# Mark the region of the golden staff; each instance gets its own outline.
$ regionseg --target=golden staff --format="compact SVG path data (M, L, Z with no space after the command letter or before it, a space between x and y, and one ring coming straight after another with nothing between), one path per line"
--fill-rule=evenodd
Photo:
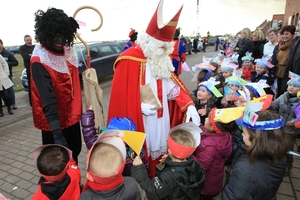
M102 26L103 22L103 18L102 15L99 10L91 6L84 6L80 7L74 12L73 17L75 20L75 17L78 12L83 9L91 9L97 12L100 18L100 24L97 28L93 29L91 29L91 31L95 31L99 30ZM87 52L87 64L88 66L86 67L90 68L91 67L90 64L90 51L89 47L86 42L82 39L78 33L76 33L76 37L85 45Z

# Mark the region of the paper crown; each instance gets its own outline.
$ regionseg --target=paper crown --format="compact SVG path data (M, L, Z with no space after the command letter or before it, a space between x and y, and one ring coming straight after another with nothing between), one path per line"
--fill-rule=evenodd
M230 58L230 62L233 62L238 63L238 59L239 55L238 53L234 52Z
M267 69L268 68L272 68L275 66L268 61L271 59L272 54L266 54L260 59L256 59L253 61L257 64L255 65L260 65Z
M298 86L296 87L300 87L300 77L299 75L294 73L290 71L289 72L289 77L290 79L287 83L287 85L293 85L291 84Z
M162 15L163 9L163 0L160 0L159 4L148 26L146 30L146 33L151 36L158 40L166 42L171 42L173 38L176 27L178 23L179 17L183 7L182 5L181 7L175 16L166 24L163 23Z
M55 182L62 179L65 175L66 174L69 167L69 163L72 157L72 151L69 149L61 145L55 144L47 144L39 147L32 151L32 157L35 164L37 167L37 160L40 155L41 151L47 147L52 147L50 146L56 147L60 147L64 149L68 152L69 157L69 161L66 165L63 171L60 173L56 175L52 176L45 175L39 172L41 176L42 177L46 179L48 181Z
M195 142L195 143L194 147L190 147L179 144L174 141L170 136L170 134L169 133L168 140L168 147L172 154L177 158L182 159L187 158L192 155L192 154L199 145L201 141L201 134L202 130L192 122L188 122L186 123L180 124L171 129L170 132L171 133L177 130L185 130L189 132L193 135Z
M104 132L100 134L100 135L92 147L88 152L86 161L88 174L87 175L89 180L92 180L98 183L104 184L111 183L119 179L119 178L122 174L126 161L126 149L124 141L139 155L146 136L144 133L140 132L131 131L119 130L108 130ZM122 154L123 162L121 166L118 169L113 176L107 177L101 177L94 174L89 170L89 162L90 156L93 150L95 145L99 143L103 143L112 145L118 149L121 153Z
M222 63L220 69L220 70L224 71L223 70L233 71L232 72L236 69L237 69L238 65L231 63L231 59L229 58L225 58Z
M214 66L210 64L210 62L212 59L213 58L209 58L203 57L202 61L204 62L199 64L198 64L192 67L192 71L194 72L194 75L191 81L197 81L198 77L198 75L202 70L206 70L208 72L204 78L203 77L203 81L207 81L210 77L212 71L216 70L216 66L215 68Z
M229 123L238 119L243 115L245 108L246 107L231 107L233 108L228 108L220 109L214 108L211 110L210 117L210 121L213 127L213 128L217 134L222 134L229 131L224 129L220 123L224 123L225 124Z
M253 54L251 53L249 53L248 51L244 54L246 55L242 57L242 61L252 61L254 59L251 55Z
M266 84L266 80L260 80L259 82L255 82L247 83L245 86L249 89L254 93L255 97L260 97L266 95L264 88L266 88L270 86Z
M137 34L136 30L131 28L131 31L130 31L128 36L131 37L135 32Z
M237 76L231 76L225 79L225 83L230 84L236 85L239 86L243 86L247 84L248 82L241 78Z
M131 119L127 117L122 117L124 118L119 117L115 117L113 118L109 121L109 122L107 126L107 129L105 130L129 130L134 131L136 130L136 126L132 120L133 119Z
M218 98L223 96L215 86L216 85L220 84L220 82L215 80L215 78L211 77L206 81L204 81L199 84L199 87L202 86L206 88L210 93Z

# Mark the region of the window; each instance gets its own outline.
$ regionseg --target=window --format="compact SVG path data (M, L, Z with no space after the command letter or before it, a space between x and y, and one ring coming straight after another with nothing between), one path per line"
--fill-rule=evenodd
M110 46L106 45L107 46L100 46L99 48L102 55L103 56L107 56L113 54L114 54L114 53Z
M98 48L96 47L90 47L90 56L91 60L97 58L99 58L100 57Z
M113 45L112 47L116 53L118 53L122 52L122 50L119 46Z

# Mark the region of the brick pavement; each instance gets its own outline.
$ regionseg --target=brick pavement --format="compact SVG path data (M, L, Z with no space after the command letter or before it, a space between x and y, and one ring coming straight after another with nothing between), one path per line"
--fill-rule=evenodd
M22 199L29 200L37 189L37 184L39 177L31 157L31 151L38 146L41 145L41 132L34 127L31 112L31 107L29 106L27 93L25 91L16 93L16 98L18 109L14 111L14 115L8 115L6 108L4 111L5 116L0 119L0 153L1 157L0 162L0 192L4 194L9 199L17 200ZM290 177L285 177L278 191L277 198L279 200L289 200L300 199L300 158L294 158L294 168L292 169ZM86 180L85 175L85 157L87 150L83 141L82 150L79 159L79 167L81 168L82 182L83 184ZM107 111L107 104L109 100L109 95L110 89L108 84L100 84L103 89L103 96L105 116ZM300 140L298 138L298 144L300 144ZM215 199L220 199L220 195L219 197Z

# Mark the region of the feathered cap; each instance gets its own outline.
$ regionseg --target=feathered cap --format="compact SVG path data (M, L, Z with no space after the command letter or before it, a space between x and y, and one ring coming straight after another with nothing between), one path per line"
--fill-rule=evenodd
M255 65L260 65L267 69L268 68L272 68L275 66L269 62L270 58L271 58L272 54L266 54L260 59L255 59L255 61L253 61L257 64Z
M209 58L203 57L202 61L204 62L199 64L198 64L192 67L192 71L194 72L194 75L191 81L197 81L198 74L203 70L206 70L208 72L206 76L203 80L203 81L207 81L210 78L211 72L216 70L216 66L215 68L214 66L210 64L210 62L212 59L213 58Z
M289 72L289 77L290 79L287 83L287 85L291 85L292 84L298 86L296 87L300 87L300 76L299 75L294 73L290 71Z
M236 65L232 63L231 62L231 58L225 58L222 63L220 68L221 72L223 70L227 70L233 72L236 68L237 70L238 65Z
M156 39L162 41L167 42L171 42L173 38L178 22L182 9L183 6L181 6L181 7L174 17L166 24L163 23L162 15L163 7L163 0L160 0L160 2L148 26L146 30L146 33Z
M128 37L130 37L134 35L134 34L138 34L139 33L135 31L137 30L131 28L131 32L130 30Z
M253 54L251 53L249 53L248 51L244 54L246 55L242 57L242 61L252 61L254 59L251 55Z

